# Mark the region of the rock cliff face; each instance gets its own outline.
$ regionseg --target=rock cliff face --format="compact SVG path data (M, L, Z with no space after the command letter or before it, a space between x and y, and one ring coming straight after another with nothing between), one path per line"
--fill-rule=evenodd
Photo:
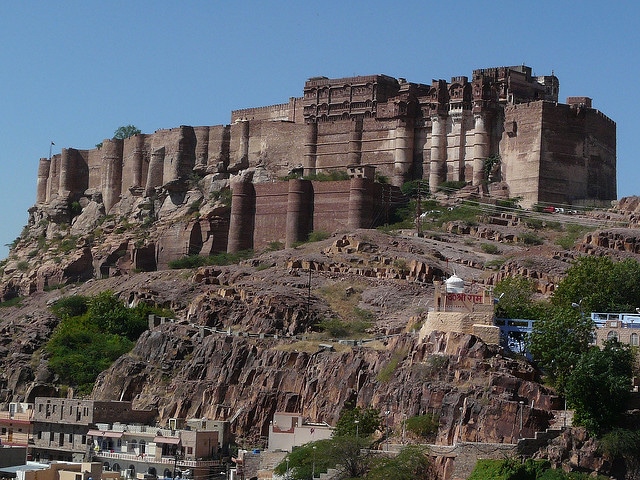
M423 343L417 343L415 334L393 335L371 346L364 345L330 351L321 348L303 351L300 342L285 338L263 339L213 333L202 336L202 330L190 325L165 324L160 328L147 332L130 355L123 357L99 379L93 394L95 398L135 400L140 407L160 406L161 417L208 417L232 419L234 429L252 443L268 434L269 423L275 411L301 412L305 416L335 424L342 409L349 404L368 406L390 412L389 424L397 430L403 417L432 411L440 415L439 443L451 444L454 440L516 443L517 439L548 427L551 410L558 401L554 395L536 382L536 372L524 362L502 357L496 347L491 348L470 335L434 333ZM519 428L520 408L523 416L523 429Z
M264 441L274 411L298 412L309 419L334 423L347 405L371 406L389 414L385 421L397 436L404 418L428 412L439 415L439 429L434 441L446 445L457 441L511 443L547 428L553 421L553 411L560 407L557 397L538 382L538 373L530 364L470 335L434 332L420 343L417 333L433 300L432 281L455 272L474 289L514 274L535 278L540 295L549 295L575 257L584 253L637 257L635 231L606 227L607 219L595 233L586 233L573 249L562 250L550 233L542 245L528 245L519 240L533 231L513 216L480 219L477 226L454 221L420 238L407 231L392 235L373 230L338 231L326 240L285 249L277 244L236 265L204 267L194 270L162 270L168 258L189 253L191 241L202 251L215 251L216 231L229 209L223 198L210 198L196 188L179 197L170 194L149 204L124 194L113 216L104 215L100 201L88 198L69 225L62 224L64 206L47 205L46 222L41 208L31 212L30 231L21 236L5 264L1 286L5 302L0 321L0 398L1 402L31 400L36 396L61 394L56 378L49 369L43 347L58 322L47 308L54 299L73 294L92 295L109 289L130 305L143 302L171 309L176 319L156 325L141 336L134 349L97 378L92 398L133 400L137 408L158 408L161 422L172 417L206 417L229 420L241 443L256 445ZM322 323L334 319L365 325L351 340L340 343L320 333ZM20 303L12 307L5 301L15 297ZM154 211L154 223L144 220Z
M436 333L419 343L417 330L432 298L431 281L444 275L448 262L429 240L394 237L374 231L362 231L291 249L270 252L232 267L203 267L195 271L167 271L122 275L47 292L34 293L23 306L6 308L14 323L2 327L20 341L5 342L3 385L4 400L32 399L35 395L56 393L55 377L49 372L40 349L58 321L47 312L47 304L63 295L77 294L92 295L108 288L130 304L142 301L174 310L177 320L160 324L144 333L133 349L99 377L92 395L96 399L133 400L137 408L157 407L161 422L172 417L206 417L230 420L237 435L253 445L262 441L274 411L299 412L310 419L335 423L345 405L371 406L390 413L387 420L389 427L398 431L403 418L429 412L441 416L436 442L470 441L511 442L548 427L557 398L537 382L537 372L527 362L507 356L498 346L487 346L471 335ZM370 319L367 336L375 340L340 343L319 336L317 324L327 318L348 318L344 304L351 302Z

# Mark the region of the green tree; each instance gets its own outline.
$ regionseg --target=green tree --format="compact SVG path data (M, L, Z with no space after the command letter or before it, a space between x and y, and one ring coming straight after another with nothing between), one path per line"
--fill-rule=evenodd
M52 305L51 309L55 315L61 318L80 316L87 312L89 298L81 295L73 295L71 296L65 297L58 300Z
M586 256L580 258L568 269L565 277L553 294L552 301L555 305L569 306L573 303L579 303L583 312L634 312L636 307L640 307L640 263L633 259L627 259L616 263L610 257L602 257Z
M502 318L512 318L535 319L539 318L543 314L544 306L534 301L534 295L536 291L535 282L531 279L522 276L506 277L497 283L494 289L494 298L499 299L496 308L496 316Z
M429 438L437 433L439 426L439 417L436 415L427 413L427 414L411 417L405 420L406 429L416 435L423 438Z
M145 305L141 304L134 308L129 308L110 291L104 291L89 300L88 308L87 312L92 321L109 333L124 336L132 340L137 340L141 333L146 330L148 325L147 316L152 310Z
M411 198L419 198L417 197L426 198L429 196L429 186L428 181L424 180L413 180L404 183L400 188L402 193L407 196Z
M88 393L92 388L96 377L122 355L130 351L138 337L147 327L148 313L167 313L140 303L136 308L128 308L108 290L93 297L72 296L61 299L52 306L52 310L61 320L45 347L49 357L49 367L57 375L60 382L76 387L80 393Z
M44 348L49 355L49 368L58 375L60 381L69 385L77 386L80 393L89 393L98 374L110 366L115 360L133 347L133 342L124 337L104 332L85 315L65 318L58 326Z
M317 474L321 472L325 472L336 465L336 460L334 457L334 444L332 440L319 440L321 441L311 442L293 449L282 462L274 468L274 472L279 475L285 475L289 468L289 479L294 480L307 480L311 478L313 471Z
M574 308L558 307L551 306L541 311L541 315L533 326L533 330L528 340L528 349L537 363L545 372L556 388L562 393L565 387L566 382L573 368L578 362L582 354L588 350L593 334L594 325L590 318Z
M621 344L614 339L606 342L603 349L592 347L582 355L568 379L566 387L566 393L568 404L575 409L574 418L574 424L585 426L590 433L599 434L612 428L625 410L631 391L633 371L633 354L629 346Z
M623 471L615 478L640 478L640 432L628 429L616 428L604 435L600 440L599 449L610 462L615 465L617 460L622 459L624 462Z
M125 126L120 126L114 133L113 139L126 139L130 137L141 133L140 129L133 125L127 125Z
M379 411L371 407L363 409L359 407L349 408L343 410L337 423L333 435L335 437L347 436L352 437L367 438L377 431L381 429L382 422Z
M368 480L386 480L390 479L403 480L429 480L438 478L437 473L430 459L430 453L428 448L418 445L406 446L395 456L387 456L373 461L370 469L364 477Z

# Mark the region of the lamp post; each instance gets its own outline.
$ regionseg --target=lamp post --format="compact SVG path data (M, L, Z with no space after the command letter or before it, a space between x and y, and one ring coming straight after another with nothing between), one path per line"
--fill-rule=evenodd
M387 453L389 450L389 416L391 412L392 411L388 410L386 412L385 410L386 422L385 420L386 432L386 447Z
M312 480L315 478L315 460L316 446L313 446L313 455L312 472Z
M523 413L524 403L523 401L519 401L520 413L520 422L519 437L523 436L522 435L523 421Z
M358 444L359 442L359 420L355 420L354 422L356 426L356 438Z

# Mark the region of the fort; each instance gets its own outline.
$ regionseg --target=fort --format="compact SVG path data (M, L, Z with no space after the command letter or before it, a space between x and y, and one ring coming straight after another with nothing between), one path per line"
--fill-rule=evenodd
M525 65L474 70L470 79L464 75L425 84L379 75L340 78L312 77L304 85L302 97L291 97L287 103L232 111L230 125L179 127L148 134L138 134L124 140L106 139L99 148L84 150L66 148L57 156L40 159L35 211L54 202L70 204L85 198L100 199L107 215L124 199L153 199L161 195L183 199L191 178L205 179L216 188L232 187L231 209L212 223L184 233L169 257L200 252L212 235L217 238L207 251L235 251L263 246L277 240L292 246L314 230L334 231L344 228L370 228L385 222L400 198L399 187L409 180L424 179L432 192L447 182L464 182L480 196L518 198L525 209L540 204L604 204L616 199L616 124L593 107L589 97L570 97L565 104L558 103L559 81L555 75L537 76ZM314 175L348 171L350 179L322 182L312 180ZM156 265L167 263L156 250Z

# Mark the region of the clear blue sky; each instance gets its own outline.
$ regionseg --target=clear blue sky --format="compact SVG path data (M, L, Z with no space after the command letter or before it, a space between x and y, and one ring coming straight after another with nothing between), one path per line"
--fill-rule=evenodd
M0 258L8 254L5 245L18 236L27 219L27 209L35 203L38 158L49 156L50 141L55 141L54 155L63 147L92 148L122 125L134 124L145 133L181 125L213 125L229 123L230 110L286 102L290 96L301 96L305 79L319 75L338 77L381 73L423 83L458 75L471 76L473 69L526 63L539 75L554 73L559 77L561 102L568 96L592 96L593 106L617 122L618 197L640 194L640 170L633 138L640 133L638 80L640 76L640 1L505 1L477 2L344 0L234 1L85 1L3 1L0 10Z

